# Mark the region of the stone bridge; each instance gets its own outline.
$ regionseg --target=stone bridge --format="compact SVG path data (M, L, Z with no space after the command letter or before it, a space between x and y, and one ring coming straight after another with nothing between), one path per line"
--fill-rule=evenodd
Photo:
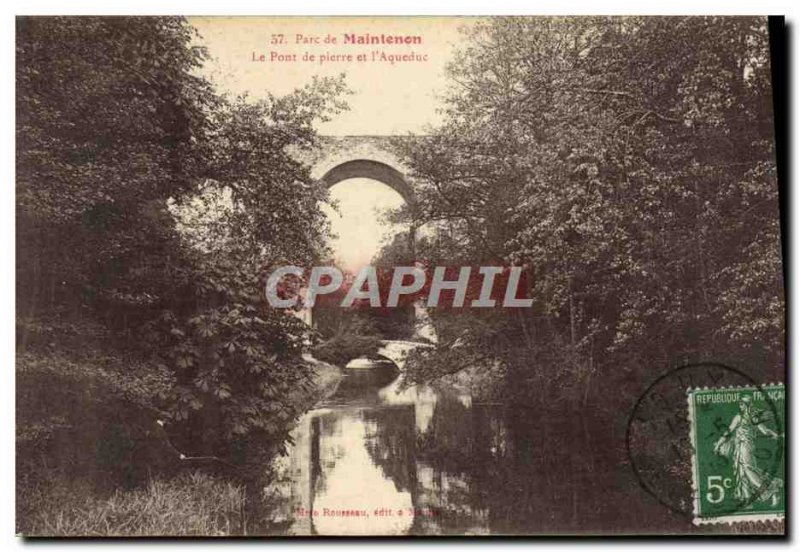
M409 205L414 206L413 189L407 178L407 168L401 161L396 149L403 144L416 138L412 136L395 136L359 135L357 136L321 136L319 142L319 146L311 151L301 151L296 154L298 159L310 165L312 177L330 187L344 180L352 178L369 178L380 182L397 191Z
M401 161L397 151L403 144L418 138L411 136L362 135L352 136L321 136L318 147L309 151L299 151L295 153L296 159L310 165L312 177L329 188L342 181L354 178L367 178L383 183L396 191L413 210L415 203L413 187L407 176L407 168ZM418 302L415 306L415 336L432 342L436 342L436 335L425 307ZM298 316L313 327L312 309L306 309L299 312ZM415 231L412 227L409 238L412 242L412 252L415 238Z
M411 351L422 348L427 349L432 349L434 345L423 342L396 340L383 340L382 347L378 350L378 354L387 358L395 363L401 371L404 369L407 355Z

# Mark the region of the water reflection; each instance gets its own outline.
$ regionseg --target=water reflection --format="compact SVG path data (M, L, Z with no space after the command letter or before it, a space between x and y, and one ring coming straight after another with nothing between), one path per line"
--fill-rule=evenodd
M489 409L473 405L470 397L421 385L401 390L398 377L386 385L385 375L377 374L372 383L361 374L343 380L334 396L305 415L294 432L295 444L288 456L278 461L283 477L267 491L280 507L272 509L273 523L281 523L281 532L297 535L400 535L405 534L488 533L488 511L471 473L476 465L502 451L502 433Z
M365 374L344 380L333 397L305 415L294 433L295 444L290 454L275 461L279 477L265 490L264 513L255 519L268 520L263 532L294 535L489 534L590 534L640 532L646 526L655 533L669 528L691 530L691 519L674 519L674 514L649 498L631 475L623 447L626 418L592 403L576 405L555 397L545 404L486 405L451 389L417 386L401 391L395 374Z
M406 533L411 526L411 518L407 516L377 516L375 512L384 509L389 512L405 511L413 507L411 491L414 487L409 444L414 442L402 436L404 426L413 415L406 407L390 409L396 411L356 409L335 409L315 415L311 421L312 444L309 510L316 513L311 521L314 532L318 534L382 534L393 535Z

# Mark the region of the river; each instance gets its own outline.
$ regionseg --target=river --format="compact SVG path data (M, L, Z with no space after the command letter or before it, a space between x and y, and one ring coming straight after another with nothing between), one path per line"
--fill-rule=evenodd
M304 415L292 434L294 443L287 455L274 460L272 469L279 475L265 490L266 520L272 534L297 535L463 535L606 531L612 526L635 524L636 513L620 514L609 499L620 497L613 473L597 473L598 463L626 467L610 458L602 460L582 417L541 424L534 411L478 402L469 395L449 387L419 385L403 389L396 374L373 377L345 376L334 394Z

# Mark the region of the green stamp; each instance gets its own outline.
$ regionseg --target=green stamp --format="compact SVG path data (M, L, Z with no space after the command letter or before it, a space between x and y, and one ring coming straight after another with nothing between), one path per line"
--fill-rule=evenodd
M690 430L693 449L692 460L694 503L694 520L695 524L767 520L784 518L785 508L784 483L784 445L785 391L783 383L758 387L738 387L714 389L693 389L688 392Z

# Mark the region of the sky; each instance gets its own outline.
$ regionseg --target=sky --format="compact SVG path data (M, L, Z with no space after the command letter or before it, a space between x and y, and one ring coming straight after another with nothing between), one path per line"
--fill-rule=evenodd
M319 126L319 133L326 135L397 135L424 133L426 126L438 123L439 97L446 87L445 65L451 58L460 37L459 28L474 22L470 18L436 17L381 18L377 17L190 17L189 21L199 31L201 44L207 47L210 58L203 71L220 92L236 95L246 93L255 100L269 93L283 95L310 82L313 76L334 76L344 73L348 87L355 93L347 98L350 110ZM331 188L331 194L339 203L339 213L324 205L337 238L332 243L334 255L346 269L355 271L369 263L382 244L400 228L384 225L375 214L402 205L402 198L388 186L366 179L345 180ZM404 44L344 44L344 34L411 37L420 43ZM384 60L381 55L409 56L416 60L393 63ZM350 61L340 58L347 55L354 56ZM366 56L364 61L358 62L358 55Z
M333 232L338 235L331 244L338 265L353 272L370 263L376 252L400 229L398 225L379 224L381 211L402 206L404 201L398 193L384 184L369 179L355 178L343 181L332 187L330 191L332 198L338 202L338 213L331 207L326 205L322 207L331 222Z
M459 27L472 23L470 18L439 17L327 17L190 17L189 21L198 30L211 58L206 64L205 73L221 90L237 94L246 92L256 98L268 91L277 94L284 94L309 82L313 75L334 76L344 73L349 86L355 93L347 99L352 110L319 127L320 133L335 135L386 135L424 132L425 125L437 122L437 94L444 90L446 83L444 69L459 39ZM419 37L422 44L362 45L343 44L345 33ZM371 60L372 52L378 50L387 54L427 56L427 61L389 63ZM333 61L318 63L322 55L368 55L368 61ZM319 38L319 44L296 43L298 33L306 39ZM294 61L270 61L273 52L285 59L296 56ZM306 52L315 56L315 62L302 61ZM327 35L336 38L338 44L324 43ZM253 55L266 55L267 61L253 61ZM272 39L279 40L282 34L283 44L271 44Z

